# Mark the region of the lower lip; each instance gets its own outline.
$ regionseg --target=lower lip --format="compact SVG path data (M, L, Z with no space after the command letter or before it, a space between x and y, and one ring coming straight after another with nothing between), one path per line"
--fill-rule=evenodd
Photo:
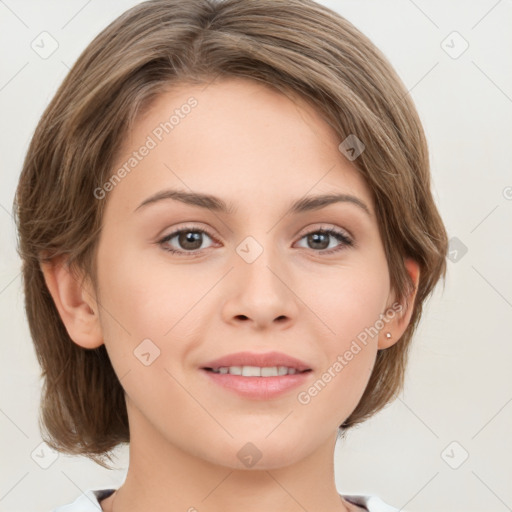
M280 396L290 390L304 384L307 379L312 372L306 372L282 376L268 377L245 377L236 375L215 373L207 370L202 370L213 382L230 390L244 397L248 398L265 400Z

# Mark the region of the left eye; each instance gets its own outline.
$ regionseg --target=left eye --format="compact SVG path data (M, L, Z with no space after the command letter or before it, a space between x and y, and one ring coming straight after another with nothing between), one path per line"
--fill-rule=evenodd
M213 236L204 230L195 228L183 228L167 235L157 242L164 250L179 255L193 255L206 247L202 247L204 235L213 240ZM300 240L306 240L306 244L314 246L309 248L316 249L323 254L329 254L354 245L352 239L343 232L330 228L312 231L301 237ZM174 249L171 244L173 239L176 239L179 247ZM334 238L338 243L331 244Z
M184 229L178 230L166 236L158 242L166 251L173 253L180 254L188 252L192 253L203 248L201 246L203 241L202 238L205 234L208 238L212 238L206 231L199 229L188 229ZM184 250L169 248L168 244L175 238L177 239L179 246L186 250Z
M318 245L312 248L320 249L323 254L329 254L341 250L345 247L349 246L353 246L353 241L346 235L342 232L331 228L327 229L320 229L309 233L303 236L301 239L306 239L308 244ZM328 240L334 238L339 244L332 246ZM327 247L325 245L327 241ZM319 244L322 247L318 247Z

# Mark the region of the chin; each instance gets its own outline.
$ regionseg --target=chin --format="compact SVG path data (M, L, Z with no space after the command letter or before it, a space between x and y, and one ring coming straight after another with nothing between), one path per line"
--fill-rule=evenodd
M275 432L267 436L272 429L268 429L265 434L246 433L243 440L237 436L227 439L223 442L211 443L216 447L215 454L210 451L203 452L203 457L214 464L235 470L246 470L253 471L279 469L296 463L308 455L308 446L304 444L304 438L290 436L288 430L284 428L280 436ZM313 445L310 451L314 451Z

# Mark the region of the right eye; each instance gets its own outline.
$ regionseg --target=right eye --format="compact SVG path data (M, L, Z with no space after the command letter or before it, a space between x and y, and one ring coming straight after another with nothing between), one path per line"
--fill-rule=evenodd
M214 237L205 230L194 227L186 227L174 231L161 239L157 243L166 251L180 256L193 255L204 249L203 244L204 235L211 239ZM171 244L175 238L174 245L174 249Z

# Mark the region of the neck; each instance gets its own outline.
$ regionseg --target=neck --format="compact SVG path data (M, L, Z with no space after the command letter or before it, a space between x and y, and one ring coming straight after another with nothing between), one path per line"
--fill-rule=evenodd
M148 510L174 511L243 512L295 512L305 510L322 510L328 512L344 512L356 509L340 497L336 488L334 477L334 450L336 443L336 431L321 442L312 445L309 439L294 432L292 437L305 439L301 446L282 448L283 439L261 436L254 442L261 450L256 464L246 467L241 463L242 455L258 452L257 448L248 446L247 440L240 441L225 434L218 435L213 431L211 440L202 441L202 447L187 441L191 437L188 431L176 435L171 439L149 424L144 415L130 404L127 400L130 429L130 439L129 467L125 481L118 491L102 502L104 512L140 512Z
M101 503L105 512L141 512L145 510L159 510L167 512L180 511L237 512L241 510L245 512L296 512L300 510L322 510L332 512L342 512L357 510L340 497L335 486L333 456L336 439L335 435L309 455L294 463L284 466L280 464L262 469L239 469L217 464L190 452L186 452L154 432L150 435L146 432L138 431L137 422L130 422L131 437L128 472L124 483L115 493Z

